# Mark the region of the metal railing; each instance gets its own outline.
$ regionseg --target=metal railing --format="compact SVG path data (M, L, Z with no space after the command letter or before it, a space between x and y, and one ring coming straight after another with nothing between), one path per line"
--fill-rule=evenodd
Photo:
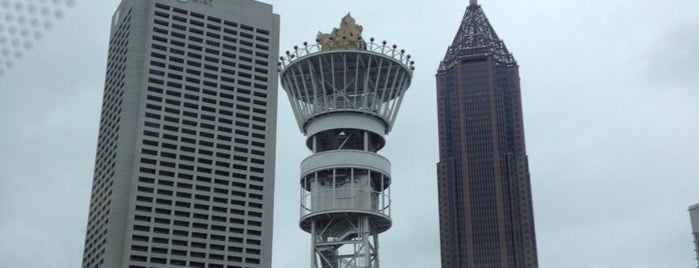
M387 45L387 41L383 41L380 43L375 43L374 38L370 38L370 43L356 42L359 44L365 44L365 46L360 45L355 49L329 49L323 50L322 45L319 43L309 44L308 42L304 42L302 47L294 46L292 50L288 50L285 52L286 56L281 56L278 64L280 72L289 65L294 62L313 54L325 52L333 52L345 50L346 51L353 51L370 52L387 56L392 58L404 65L412 72L414 69L414 62L411 58L411 54L406 54L404 49L398 49L397 45Z

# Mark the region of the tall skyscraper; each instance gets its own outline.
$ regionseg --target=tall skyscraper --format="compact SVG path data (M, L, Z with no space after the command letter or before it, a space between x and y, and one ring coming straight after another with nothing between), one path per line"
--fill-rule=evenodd
M83 268L102 267L203 267L234 268L271 266L277 90L277 72L279 17L273 13L272 6L250 0L213 1L208 0L123 0L113 15L103 102L83 262Z
M341 28L336 28L329 34L318 34L316 43L293 48L280 62L281 83L289 98L301 131L307 136L306 145L313 154L301 163L300 189L301 197L301 214L300 227L311 235L311 268L379 268L379 251L378 236L392 226L390 214L390 188L391 183L390 162L377 153L385 146L384 135L389 133L394 122L402 99L412 80L413 64L410 55L385 42L375 43L372 37L367 44L361 37L362 29L349 14L342 19Z
M695 247L695 251L697 256L697 261L699 261L699 204L698 204L691 206L689 209L692 227L692 233L694 240Z
M438 165L438 179L442 268L533 268L538 267L529 173L525 148L518 68L516 61L496 34L480 6L475 0L471 0L457 33L436 73L438 109L440 161Z

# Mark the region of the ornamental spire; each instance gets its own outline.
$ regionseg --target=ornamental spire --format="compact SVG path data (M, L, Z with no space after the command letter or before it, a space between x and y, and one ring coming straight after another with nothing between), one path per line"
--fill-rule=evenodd
M440 64L439 70L443 70L458 62L459 58L471 55L493 55L497 61L509 64L516 64L512 55L507 49L503 41L497 35L482 9L477 3L477 0L470 0L471 5L467 9L462 20L461 25L451 45L448 49L444 59Z

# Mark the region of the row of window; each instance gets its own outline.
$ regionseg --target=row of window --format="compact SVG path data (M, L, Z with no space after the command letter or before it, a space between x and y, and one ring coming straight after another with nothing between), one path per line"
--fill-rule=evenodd
M150 251L148 246L132 245L131 248L137 255L140 252L150 252L156 254L168 255L174 258L178 256L189 256L195 258L206 258L214 260L224 260L224 254L208 253L202 252L197 250L189 251L177 249L171 249L154 246L150 247ZM249 254L260 254L261 250L257 249L249 248L244 249L244 248L233 246L224 247L223 245L209 244L209 249L220 251L224 251L241 253L243 252ZM197 242L190 243L190 248L196 248L207 249L206 244ZM160 241L161 239L153 239ZM139 235L134 237L140 237ZM201 244L201 246L197 245Z
M268 81L266 68L254 67L250 65L242 63L238 63L217 57L202 56L199 54L190 52L184 53L173 53L177 55L187 55L187 61L174 55L168 56L164 54L156 52L150 54L156 58L149 62L152 68L149 72L152 74L165 77L165 70L171 71L166 77L177 80L197 84L202 82L202 78L217 80L223 82L236 83L236 78L243 78L237 84L250 85L250 79L254 79L255 85L263 85L256 82L264 83ZM159 46L155 44L151 46L157 50L167 51L165 46ZM169 59L169 65L162 60ZM213 84L214 82L203 80ZM268 88L260 88L259 89L265 90ZM254 72L254 75L249 72Z
M232 138L235 136L229 135L236 133L232 131L228 132L214 134L210 131L204 130L198 130L182 126L180 129L182 135L175 135L165 132L146 130L143 131L143 135L146 136L157 138L161 137L166 140L176 141L180 141L185 143L196 144L195 138L202 138L206 141L212 142L212 140L218 140L224 142L230 142L235 141L236 144L240 144L246 146L249 144L264 150L265 144L262 142L240 138ZM236 152L248 153L248 149L238 147L234 147ZM185 126L186 125L195 127L200 124L188 124L187 120L182 120ZM254 154L264 156L264 152L262 151L252 150ZM230 155L227 156L221 152L219 157L230 158ZM235 124L239 127L248 127L247 124ZM172 122L168 120L168 116L164 117L165 121ZM218 127L222 129L227 127Z
M232 128L219 125L211 129L212 125L204 125L204 129L189 128L192 127L196 127L202 124L195 121L184 119L173 119L173 117L167 116L163 116L162 119L167 122L176 124L181 122L183 126L179 127L180 133L187 137L201 137L213 140L214 139L224 141L235 141L235 143L243 145L251 145L263 149L265 148L265 143L257 141L240 138L234 138L230 135L235 133ZM160 124L149 121L148 128L154 130L146 130L142 133L146 136L156 137L157 138L162 136L164 139L177 140L177 137L183 135L175 135L165 132L160 131ZM223 118L216 119L212 116L202 114L200 119L211 121L217 120L215 121L229 125L233 125L233 121L229 119ZM236 121L235 127L249 127L248 123ZM152 113L147 113L147 118L158 119L162 118ZM157 109L157 106L153 106L152 104L146 104L146 109ZM191 118L197 118L196 113L192 113ZM260 119L253 117L253 120L264 120L264 118ZM182 114L186 115L190 113L186 111ZM258 136L262 137L264 135L260 134ZM166 107L166 110L171 109ZM157 127L153 125L158 125Z
M267 90L268 88L266 84L267 79L263 76L254 76L255 82L251 82L250 80L253 76L251 74L244 72L239 72L237 76L219 76L215 74L211 74L205 73L204 76L192 76L190 75L184 76L180 74L171 73L166 76L164 72L158 73L158 70L150 73L163 78L149 78L149 82L162 86L167 85L168 87L181 88L188 85L194 87L198 87L200 84L206 87L213 88L219 88L233 92L238 91L234 85L262 90ZM204 64L204 67L217 71L220 70L216 66ZM189 66L199 66L202 64L194 61L187 61ZM234 63L222 60L223 65L226 66L234 65ZM265 104L257 104L264 106ZM197 75L196 73L192 75Z
M189 85L184 86L185 91L174 90L170 89L166 90L162 87L152 86L153 85L147 87L148 92L161 94L165 94L176 97L182 97L184 91L184 96L190 95L193 100L199 100L198 98L204 99L208 97L211 97L219 99L232 100L236 99L235 95L230 94L224 91L210 90L212 89ZM243 88L221 88L233 92L237 94L255 98L255 97L265 99L267 98L267 93L263 91L253 91ZM179 68L179 67L171 65L167 68ZM177 89L182 89L182 87L173 87ZM152 65L156 61L151 61ZM187 69L188 73L191 69Z
M146 117L158 120L164 119L164 120L175 124L182 122L182 124L195 127L208 123L198 122L199 117L212 123L224 124L230 126L234 125L237 127L248 128L252 125L253 129L265 131L266 127L257 123L266 123L266 119L262 117L253 116L253 120L252 124L245 121L249 120L249 116L245 113L236 113L236 117L243 120L231 120L232 114L228 115L229 112L232 113L232 111L225 109L218 109L220 115L225 115L217 118L206 113L197 113L197 107L201 107L201 111L206 111L213 114L217 109L207 106L199 106L195 103L185 101L183 106L178 106L182 102L166 98L164 103L166 112L176 116L162 115L161 109L163 102L158 101L160 98L149 95L148 99L152 101L147 103L147 109L156 111L157 113L149 112L144 113ZM180 111L182 115L192 120L185 119L180 115ZM189 108L180 110L180 107ZM178 108L172 108L173 106Z
M154 207L142 205L136 205L136 211L154 213L158 215L172 215L189 219L210 220L223 223L230 222L228 223L244 224L244 220L238 216L233 217L232 215L242 215L246 214L244 210L237 209L234 207L237 206L243 208L262 208L262 203L248 202L249 206L247 207L244 205L246 202L234 199L230 199L230 203L236 205L230 209L233 213L227 214L229 209L223 207L215 206L202 203L193 203L185 201L175 201L175 206L178 208L189 209L195 209L198 211L202 211L205 213L200 213L183 210L173 210L169 208L157 207L154 210ZM209 229L208 224L199 223L193 223L193 226L202 229ZM247 222L248 226L261 226L261 222L253 220L248 220ZM220 199L222 204L228 204L228 199L220 197L216 197L213 199ZM207 212L210 210L216 212L221 212L225 214L211 214ZM212 225L210 229L226 229L224 228L215 228L216 226ZM139 192L143 192L140 186L139 188ZM221 216L219 215L228 215L232 217ZM161 201L161 203L165 203L165 201Z
M191 194L190 190L194 189L198 191L211 192L226 195L238 196L245 197L245 192L237 191L247 189L260 192L263 191L263 186L255 183L246 184L243 180L236 179L228 183L227 179L214 179L215 185L211 185L211 178L198 175L196 177L196 184L193 180L189 181L177 181L176 186L178 191L177 196L191 198ZM175 181L165 179L161 179L157 181L159 185L170 184L166 186L175 186ZM162 195L172 196L174 191L166 189L158 189L157 194ZM153 184L154 179L144 176L139 177L139 181ZM139 191L149 192L153 193L154 192L153 188L144 186L139 188ZM261 204L249 202L248 206L262 208ZM245 206L244 201L242 204L238 204L237 201L231 200L231 204L234 204ZM233 189L217 187L221 185L234 187ZM214 198L214 202L227 203L227 200L219 201ZM248 195L257 197L262 198L257 194L251 193ZM209 200L209 197L204 196L204 200ZM195 199L201 199L198 194ZM184 177L179 175L184 173L178 173L178 177Z
M169 142L165 140L160 141L144 137L143 144L154 147L174 150L178 150L186 152L202 154L210 156L214 155L213 147L214 148L231 151L232 150L239 154L250 154L264 157L265 153L264 151L256 150L243 147L231 146L229 141L218 143L200 140L195 143L190 143L189 139L181 140L185 143L189 143L193 146L189 146L185 144L177 144ZM218 156L222 153L217 152ZM261 159L255 160L260 162ZM164 128L165 130L169 130L168 128ZM153 150L151 147L149 150ZM199 146L194 147L195 145Z
M173 170L178 170L178 172L166 170L162 169L158 170L154 168L144 167L139 168L140 174L145 175L156 175L174 178L176 174L178 177L193 176L184 172L196 172L199 174L213 174L218 176L227 177L231 176L231 173L229 171L220 169L214 169L203 167L197 167L195 168L189 165L183 164L178 164L176 168L173 168ZM264 169L260 168L251 167L250 170L251 172L260 174L264 173ZM240 165L233 165L234 169L245 170L244 166ZM250 176L253 177L262 178L257 176Z
M248 170L245 166L247 165L249 159L251 164L256 164L262 166L264 165L264 159L250 158L239 155L234 155L233 158L224 158L225 161L215 160L202 157L197 157L195 162L195 156L180 154L178 158L186 163L177 163L166 160L159 160L147 157L143 157L140 159L140 163L157 167L180 168L184 170L194 170L197 163L206 166L204 167L223 168L228 169L232 167L233 169L244 172ZM176 155L174 153L162 152L165 154L172 155L174 160ZM143 151L155 153L154 150L144 149ZM216 153L220 155L224 153ZM229 160L235 160L232 162ZM241 164L235 164L237 163L243 163Z
M149 103L148 109L161 111L163 99L166 105L164 111L173 114L180 114L194 118L201 115L201 118L213 121L213 115L206 115L210 113L214 115L227 116L231 117L234 116L241 119L250 119L251 117L248 112L252 111L255 115L252 116L252 120L264 123L266 111L264 108L251 107L240 103L235 104L229 101L234 100L247 103L251 102L257 105L264 106L267 104L264 100L267 98L267 94L263 92L253 92L252 102L250 97L245 97L251 92L248 90L240 89L236 90L236 95L229 94L223 91L217 92L204 88L185 86L184 91L178 91L177 88L167 87L168 89L152 86L147 87L148 94L147 99ZM193 109L186 111L180 109L181 100L186 100L183 107ZM202 103L201 107L194 102ZM220 122L231 124L233 122ZM217 108L210 105L218 105ZM263 116L255 116L259 114Z
M198 261L188 261L174 258L169 260L169 264L173 266L177 266L197 268L239 268L250 267L247 265L243 266L233 265L228 264L228 265L212 263L206 263ZM147 262L148 258L146 256L132 255L131 257L131 261L136 262ZM164 264L168 263L166 258L151 257L150 260L151 263ZM243 263L243 257L229 256L226 260L229 262ZM251 264L258 264L260 263L259 259L255 258L246 258L244 263ZM128 268L147 268L148 266L137 265L132 263Z
M192 175L179 169L176 178L168 178L162 177L156 180L155 178L146 176L139 176L138 181L141 182L161 186L167 186L172 187L176 185L180 187L179 183L195 181L198 183L212 183L218 185L239 187L240 188L246 188L245 184L236 182L237 181L244 181L249 179L254 185L256 181L260 183L264 182L264 178L259 176L252 175L248 175L241 173L233 172L231 177L221 178L214 178L206 176L202 174ZM178 180L177 184L174 180Z
M176 16L175 12L176 13L187 16L188 15L195 19L199 19L203 20L206 19L207 23L212 23L218 25L222 23L226 26L233 27L238 27L243 30L253 32L253 31L259 34L267 36L269 35L269 31L262 29L253 27L248 25L227 20L223 20L219 18L211 16L207 16L203 14L174 7L171 7L167 5L156 3L155 7L157 8L156 12L156 16L162 16L167 17L169 14L159 10L161 10L168 11L172 10L175 13L170 13ZM196 24L203 24L203 22L199 22Z
M269 47L265 45L255 44L251 42L236 39L225 35L221 40L221 35L209 32L206 32L207 37L214 38L216 40L206 39L199 37L172 30L168 30L154 25L153 31L157 34L152 37L159 47L163 47L169 44L182 49L187 49L191 52L203 52L214 55L234 59L236 58L236 54L230 54L239 51L240 53L258 57L266 64L269 57L268 51ZM167 23L158 23L167 27ZM241 46L233 46L236 42ZM173 37L178 39L168 39L168 37ZM223 44L220 40L226 41ZM155 20L156 24L160 21ZM193 30L190 27L190 32Z
M158 151L150 149L143 149L141 152L146 155L150 155L155 156L159 155L171 159L177 159L190 162L197 162L203 164L214 165L222 167L230 167L229 161L224 162L206 157L199 156L195 157L188 154L179 154L163 151L158 154ZM246 155L251 151L243 147L238 147L234 147L234 151L242 154L232 154L225 152L215 152L215 157L219 159L228 160L235 160L241 162L247 162L264 165L264 159L256 157L258 156L264 156L264 152L255 150L252 150L254 155L250 158ZM196 140L184 137L179 137L179 139L182 143L199 144ZM170 134L163 134L163 138L167 140L177 141L178 137ZM148 130L144 130L144 135L156 137L157 133ZM235 142L243 145L247 145L247 140L236 138ZM227 136L221 135L216 135L217 139L230 142L230 138L221 138ZM264 145L256 144L259 142L254 142L253 146L263 147ZM165 163L162 165L174 166L174 163ZM214 154L208 154L206 155L214 156ZM201 149L198 151L206 151Z
M204 185L203 187L209 187L200 183L211 183L211 178L200 175L195 176L191 174L180 172L177 173L177 178L192 181L196 176L197 185ZM233 189L229 190L226 188L213 187L213 192L225 195L231 195L231 197L245 197L247 192L240 191ZM230 186L236 187L238 189L249 189L262 192L263 186L252 183L249 186L241 182L231 181ZM159 179L157 184L161 185L174 186L175 184L174 180L163 179ZM154 179L147 176L140 176L138 181L153 184ZM186 189L191 189L191 183L187 182L177 182L177 188L182 187ZM193 194L186 192L178 192L175 196L187 198L191 198ZM246 195L251 198L262 200L262 195L250 192ZM209 196L201 195L195 195L196 199L209 201L211 199ZM223 179L214 179L215 184L229 186ZM250 176L253 181L261 181L263 177ZM149 169L143 167L139 170L143 173L149 173L147 172L143 172ZM207 189L208 192L211 189Z
M150 88L156 88L164 86L168 88L184 89L190 92L198 92L202 89L197 86L193 86L177 82L176 78L168 78L162 79L151 77L148 79L151 84ZM223 92L225 98L219 98L218 100L219 104L225 107L234 107L232 103L227 100L233 100L233 99L259 106L259 110L266 109L267 101L241 96L237 96L233 98L233 95L226 96ZM211 88L217 88L219 87L224 90L242 92L242 90L223 84L220 85L213 82L204 81L204 86ZM241 110L250 111L250 106L239 104L234 108ZM184 107L198 109L199 105L185 102ZM215 108L206 106L201 107L206 111L215 112ZM181 101L173 99L171 102L176 103ZM261 97L264 94L255 94ZM239 81L239 85L244 81ZM195 80L199 81L197 77ZM180 104L173 104L178 106ZM245 86L250 86L249 84ZM188 82L195 81L193 80Z
M214 235L209 233L208 231L218 231L229 235L244 234L255 236L261 236L261 230L255 230L255 226L247 225L239 225L248 228L241 228L233 226L227 226L215 224L209 224L195 221L191 222L176 219L187 219L190 217L179 215L175 215L173 222L175 222L175 226L182 227L189 227L207 232L205 233L193 231L181 230L178 229L171 232L169 228L155 227L151 229L149 226L138 224L134 225L134 230L148 233L157 234L162 234L167 235L171 234L178 236L196 238L205 240ZM137 214L134 219L135 219L137 223L144 223L150 222L151 216ZM158 239L165 241L158 237L153 237L154 242ZM186 214L186 211L178 211L182 214ZM203 216L208 214L199 214Z

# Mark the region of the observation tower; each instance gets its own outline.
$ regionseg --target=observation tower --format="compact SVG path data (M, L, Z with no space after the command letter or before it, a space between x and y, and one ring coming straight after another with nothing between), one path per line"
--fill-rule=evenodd
M384 136L390 132L403 97L410 84L414 67L410 56L405 51L385 42L375 43L372 37L368 43L361 37L361 28L349 14L342 19L340 29L336 28L329 34L318 34L315 44L304 43L302 47L296 46L280 58L279 69L282 85L288 96L301 132L307 137L306 144L313 154L301 162L300 188L301 204L300 228L311 234L311 268L379 268L378 235L389 229L392 224L390 213L390 187L392 179L389 160L377 153L385 144Z

